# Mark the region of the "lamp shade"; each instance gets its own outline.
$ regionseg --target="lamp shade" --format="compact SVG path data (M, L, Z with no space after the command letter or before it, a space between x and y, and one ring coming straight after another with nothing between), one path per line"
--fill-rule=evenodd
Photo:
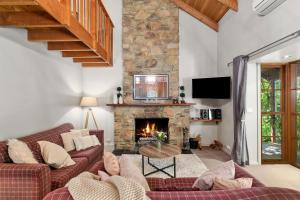
M81 107L94 107L98 106L97 98L95 97L82 97L80 104Z

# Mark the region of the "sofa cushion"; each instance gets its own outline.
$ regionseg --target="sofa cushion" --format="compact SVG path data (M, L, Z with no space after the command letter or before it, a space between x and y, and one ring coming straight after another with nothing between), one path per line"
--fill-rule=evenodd
M208 190L212 188L213 184L213 180L217 177L223 178L226 179L234 179L235 175L235 166L233 161L232 160L223 163L210 170L204 173L197 179L193 185L193 187L198 188L201 190Z
M31 151L27 145L27 144L19 140L15 139L9 139L7 144L8 146L8 152L10 157L13 161L14 163L23 164L36 164L38 163L35 159Z
M69 166L76 164L75 163L71 158L70 156L64 148L56 144L46 141L39 141L38 143L40 146L41 152L44 160L49 166L59 169L57 168L61 168Z
M197 188L192 188L193 184L197 178L196 177L188 178L166 178L168 179L150 177L146 179L148 180L147 181L152 192L153 191L195 191L200 190Z
M87 158L89 163L91 163L95 161L95 160L99 160L101 158L97 159L98 156L99 158L101 154L102 156L102 149L100 145L97 146L88 148L88 149L83 150L79 151L74 151L76 150L69 152L69 153L72 159L73 158L79 158L83 157Z
M31 135L20 138L18 139L25 142L29 147L33 153L35 157L39 163L44 163L41 153L40 148L37 142L40 141L46 141L54 143L59 145L63 148L63 144L62 139L60 135L63 133L68 132L73 128L73 125L71 124L64 124L60 126L46 131L41 132Z
M51 186L52 190L62 187L64 187L67 182L72 178L76 176L82 172L85 171L89 164L87 158L75 158L72 160L74 160L76 164L71 166L53 170L51 170Z

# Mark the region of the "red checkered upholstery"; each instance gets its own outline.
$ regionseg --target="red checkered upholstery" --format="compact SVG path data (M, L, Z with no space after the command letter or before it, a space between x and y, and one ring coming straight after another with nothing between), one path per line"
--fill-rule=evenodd
M165 179L159 178L147 178L148 183L151 190L154 191L195 191L199 190L196 188L192 188L192 187L194 183L197 178L195 177L193 178L169 178ZM247 172L241 167L235 164L235 178L247 177L252 178L253 178L253 182L252 187L264 187L264 185Z
M93 173L94 174L98 174L98 172L99 170L104 171L105 171L104 163L102 159L101 161L96 162L93 166L89 168L89 172Z
M47 165L43 164L10 164L2 163L0 166L0 199L13 200L17 199L30 200L38 200L42 199L45 195L51 191L51 182L50 169Z
M248 189L229 190L209 191L189 191L155 192L148 192L147 195L150 199L155 200L209 200L266 200L300 200L300 192L298 191L282 188L260 187L255 187Z
M73 177L84 171L88 171L96 165L100 166L99 162L102 158L104 149L103 140L104 134L102 130L98 131L90 131L90 134L96 135L102 145L75 153L72 158L76 163L75 165L59 169L53 169L43 164L44 162L41 155L39 146L36 142L43 140L55 143L61 146L63 146L62 140L60 134L68 132L73 128L73 124L64 124L53 129L28 136L20 138L19 139L25 142L29 147L40 164L31 165L13 164L8 155L8 149L5 141L0 142L0 200L3 196L7 199L11 199L15 200L22 199L42 199L46 194L52 190L63 186Z
M61 187L64 187L67 182L72 178L76 176L87 169L89 162L88 164L88 159L83 157L84 158L73 158L73 159L76 163L76 164L71 166L59 169L53 170L51 170L51 189L54 190Z
M88 162L89 164L95 162L93 161L101 159L98 157L103 154L101 145L98 146L89 148L85 150L79 151L74 150L74 151L69 152L69 154L70 154L72 158L80 158L84 157L88 159Z
M248 189L230 190L208 191L155 191L147 192L147 196L152 200L300 200L300 192L294 190L282 188L260 187L255 187ZM67 188L62 188L49 193L43 200L73 200ZM99 196L99 200L102 198Z
M245 177L253 177L253 187L249 189L228 190L210 191L201 191L191 188L196 178L171 178L167 179L157 178L147 178L148 183L151 190L151 192L147 192L147 195L153 200L220 200L284 200L282 199L291 200L300 200L300 192L293 190L281 188L276 188L266 187L243 169L237 165L235 165L236 171L236 178ZM43 200L74 200L69 193L67 188L61 188L48 194ZM97 162L94 166L91 172L95 173L99 170L104 170L103 162Z
M195 177L191 178L169 178L165 179L159 178L147 178L147 181L152 192L153 191L188 191L199 190L196 188L192 188L193 184L197 178Z

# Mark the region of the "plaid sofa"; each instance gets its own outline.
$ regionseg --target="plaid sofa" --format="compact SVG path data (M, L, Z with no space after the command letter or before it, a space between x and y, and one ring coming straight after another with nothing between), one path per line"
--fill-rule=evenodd
M93 169L98 161L102 159L104 149L103 140L103 130L97 131L91 130L89 134L96 135L102 145L79 151L71 151L69 153L76 164L71 166L59 169L54 169L45 164L41 155L39 146L37 142L42 140L51 142L59 145L63 147L63 143L60 134L67 132L74 128L72 124L64 124L58 127L31 135L23 137L18 139L25 142L30 148L39 164L14 164L9 157L8 152L8 148L5 141L0 142L0 199L10 200L11 199L16 200L20 199L25 200L38 200L43 199L44 196L51 191L64 186L70 179L87 170Z
M236 165L235 164L236 171L235 178L246 177L253 178L253 183L252 188L248 189L227 190L211 191L200 191L191 187L197 178L169 178L165 179L159 178L147 178L148 183L151 190L150 192L147 192L147 196L154 200L198 200L244 200L280 200L284 199L291 200L300 200L300 192L293 190L283 188L267 187L260 182L242 168ZM66 188L65 187L56 190L48 194L43 200L74 200ZM100 161L95 164L93 168L90 172L96 173L99 169L104 171L104 165L102 161Z

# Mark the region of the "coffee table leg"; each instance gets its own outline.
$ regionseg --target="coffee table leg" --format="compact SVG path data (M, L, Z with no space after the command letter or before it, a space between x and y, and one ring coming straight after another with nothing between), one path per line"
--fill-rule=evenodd
M142 154L142 172L144 176L145 174L145 173L144 170L145 172L144 167L144 156Z
M176 178L176 157L174 155L173 159L174 167L174 178Z

